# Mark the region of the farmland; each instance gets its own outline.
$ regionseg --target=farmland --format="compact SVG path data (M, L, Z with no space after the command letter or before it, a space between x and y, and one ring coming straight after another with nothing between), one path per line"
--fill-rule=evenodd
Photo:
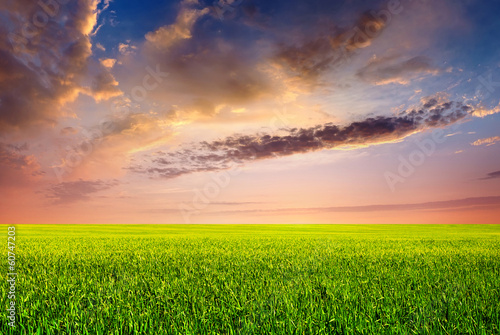
M16 225L16 248L17 283L16 300L16 328L14 332L2 319L0 334L354 334L386 333L391 334L500 334L500 225L150 225ZM4 284L0 287L1 306L7 306L8 285ZM7 225L1 225L1 231L7 237Z

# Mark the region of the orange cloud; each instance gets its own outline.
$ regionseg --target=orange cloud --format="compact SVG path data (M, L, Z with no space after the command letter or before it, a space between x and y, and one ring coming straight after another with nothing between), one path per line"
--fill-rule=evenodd
M104 59L100 59L100 64L107 68L111 68L116 64L117 60L115 59L110 58L106 58Z
M196 5L198 1L184 0L181 4L181 9L174 24L161 27L155 31L146 34L145 38L150 44L157 48L164 49L168 49L173 45L182 40L188 39L192 37L191 32L192 29L197 20L202 16L209 13L209 9L205 8L201 10L191 8L191 5Z
M475 141L476 142L471 143L471 145L476 146L486 145L488 146L496 144L498 142L500 142L500 136L494 136L496 137L492 137L480 139Z
M480 105L474 112L474 116L483 118L484 117L495 114L500 113L500 105L499 103L496 107L492 108L488 108Z

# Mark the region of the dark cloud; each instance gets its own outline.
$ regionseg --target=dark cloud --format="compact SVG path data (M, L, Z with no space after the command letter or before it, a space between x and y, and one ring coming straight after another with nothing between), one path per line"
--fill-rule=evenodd
M368 82L379 85L387 84L391 83L408 84L410 80L426 74L437 74L441 70L434 66L429 58L422 56L418 56L401 62L397 57L386 57L372 60L364 67L357 72L357 76L361 79Z
M83 180L81 179L77 181L67 182L63 182L55 185L46 190L45 198L52 199L52 204L68 204L76 202L90 200L90 195L102 191L109 189L120 184L117 180L106 181L100 180Z
M500 171L496 171L494 172L488 173L486 177L480 179L485 180L500 178Z
M372 13L363 13L358 20L353 26L346 28L339 27L332 24L327 24L328 30L316 31L312 40L310 36L304 37L305 41L296 45L279 44L279 49L274 58L274 61L283 66L287 70L300 79L315 82L321 74L337 65L345 63L350 56L357 50L369 46L374 38L379 36L381 32L386 26L386 22L374 17Z
M38 177L45 173L40 168L39 164L34 156L21 154L22 151L26 151L28 148L27 144L17 145L0 143L0 188L31 186L37 181Z
M213 142L203 142L190 148L175 152L163 154L152 159L148 167L136 166L131 168L133 171L166 178L171 178L190 173L225 169L254 160L259 160L348 146L358 146L374 144L397 140L417 132L432 128L443 127L456 122L466 117L473 110L470 106L457 102L447 102L427 101L422 104L430 107L404 111L394 116L384 116L372 117L343 126L336 125L329 123L308 128L300 128L288 129L284 135L259 134L255 135L237 135Z
M328 69L331 67L333 63L341 61L344 55L339 52L335 53L335 49L332 48L329 37L327 36L323 36L311 41L307 41L300 45L296 46L289 46L285 45L278 47L280 49L274 57L274 61L283 66L289 72L293 75L298 76L304 80L315 80Z

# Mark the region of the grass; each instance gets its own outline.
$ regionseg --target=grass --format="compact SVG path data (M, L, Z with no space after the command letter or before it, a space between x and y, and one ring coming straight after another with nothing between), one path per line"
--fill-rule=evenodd
M0 334L500 334L500 226L496 225L362 225L84 225L17 225L16 230L16 266L19 273L16 292L17 326L15 332L2 319ZM7 306L7 284L0 286L1 305ZM0 226L6 237L8 226Z

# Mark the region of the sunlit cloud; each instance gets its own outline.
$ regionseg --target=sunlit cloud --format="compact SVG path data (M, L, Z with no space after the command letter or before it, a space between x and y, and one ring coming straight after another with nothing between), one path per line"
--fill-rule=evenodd
M115 59L110 58L106 58L104 59L100 59L100 62L103 66L107 68L111 68L115 65L117 60Z
M500 141L500 136L495 136L493 137L485 138L477 140L471 143L471 145L476 146L486 145L487 146L493 145Z
M199 9L194 9L192 5L199 5L197 1L189 0L183 0L180 5L180 10L176 20L173 24L161 27L155 31L148 33L145 37L148 42L155 47L166 50L179 41L191 38L193 33L191 31L198 18L209 13L209 8Z

